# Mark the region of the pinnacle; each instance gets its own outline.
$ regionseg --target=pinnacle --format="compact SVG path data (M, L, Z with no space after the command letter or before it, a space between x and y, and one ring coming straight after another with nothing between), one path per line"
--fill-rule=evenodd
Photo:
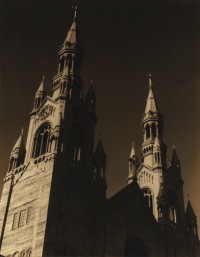
M23 127L20 135L17 141L12 150L14 152L16 149L23 150L25 149L23 141L23 132L24 134Z

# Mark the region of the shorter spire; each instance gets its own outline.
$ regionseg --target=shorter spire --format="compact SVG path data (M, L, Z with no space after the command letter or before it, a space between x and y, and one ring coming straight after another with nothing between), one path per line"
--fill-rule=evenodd
M12 152L15 152L16 150L23 151L25 150L25 145L24 147L23 138L24 130L22 127L21 133L17 141L12 150Z
M94 90L93 84L93 80L91 79L90 85L86 96L85 99L85 103L89 112L89 113L93 113L95 112L96 102L96 96Z
M132 183L133 181L137 181L137 174L138 160L136 155L135 150L134 142L132 142L132 146L130 155L129 160L129 172L127 180L128 184Z
M44 84L45 77L43 74L42 80L36 93L36 95L42 94L45 93L45 89Z
M185 214L187 219L194 220L196 220L196 215L192 206L190 200L187 201L186 213L187 214Z
M130 154L129 160L131 160L135 159L136 155L135 151L134 140L132 143L131 153Z
M173 144L172 158L171 162L172 166L174 164L180 164L180 161L177 154L175 145Z

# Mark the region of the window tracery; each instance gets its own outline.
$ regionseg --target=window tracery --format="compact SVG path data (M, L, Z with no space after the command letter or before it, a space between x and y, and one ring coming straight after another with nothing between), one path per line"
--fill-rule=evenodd
M50 135L51 127L49 123L46 123L46 124L39 128L38 132L36 134L34 141L34 145L32 155L33 158L35 158L39 156L44 154L49 151L49 145L50 139L49 141Z

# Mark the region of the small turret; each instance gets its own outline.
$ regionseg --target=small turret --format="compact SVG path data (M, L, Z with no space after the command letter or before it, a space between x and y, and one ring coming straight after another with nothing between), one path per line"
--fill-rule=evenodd
M138 165L138 161L135 151L134 143L133 141L132 146L131 153L129 159L129 174L127 179L128 183L129 184L135 180L137 180L137 175L136 173Z
M93 161L94 159L95 174L97 178L101 177L101 178L105 179L106 160L107 158L104 151L103 145L101 139L99 139L97 146L94 153L94 156Z
M171 164L172 166L176 166L179 165L180 167L180 161L177 154L175 145L173 145L173 149L172 156Z
M47 94L46 94L44 86L44 75L37 91L35 95L34 108L34 109L38 109L43 101Z
M176 151L175 145L173 145L172 157L171 162L171 167L173 171L177 176L179 178L181 178L181 164Z
M186 228L188 232L192 238L198 241L199 239L198 234L197 221L197 217L194 211L190 201L188 200L186 209L185 218L186 224Z
M24 163L25 153L26 153L24 144L23 139L23 128L22 131L18 139L11 152L9 165L9 169L8 170L10 171Z
M93 86L93 80L91 80L90 86L88 90L87 94L85 98L85 102L86 106L87 109L90 114L95 114L96 102L96 98Z

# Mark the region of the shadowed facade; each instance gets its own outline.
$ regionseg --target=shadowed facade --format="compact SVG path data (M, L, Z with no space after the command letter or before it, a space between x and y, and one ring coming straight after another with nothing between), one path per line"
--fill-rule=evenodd
M185 213L183 194L183 181L181 177L180 162L174 147L170 168L166 164L166 146L162 140L163 121L153 94L152 79L149 74L149 92L143 122L144 141L142 145L143 161L139 164L133 146L129 160L129 166L128 185L110 199L106 199L106 156L101 139L94 150L94 133L97 120L95 113L96 99L92 81L85 99L82 96L82 81L79 75L82 62L82 50L77 29L77 11L75 11L72 25L58 53L59 58L58 71L53 79L52 96L48 96L45 91L45 79L43 78L36 93L30 117L29 128L25 147L22 132L11 152L8 170L4 180L4 185L0 205L0 253L4 256L18 257L23 256L31 257L52 256L120 256L131 257L198 256L199 241L197 231L197 218L189 201Z

